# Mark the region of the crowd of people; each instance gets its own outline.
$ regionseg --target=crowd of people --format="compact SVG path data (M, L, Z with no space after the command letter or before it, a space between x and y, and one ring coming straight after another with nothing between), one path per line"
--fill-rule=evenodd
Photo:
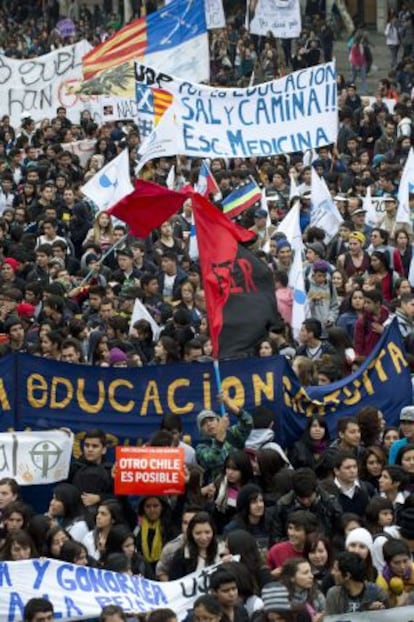
M399 607L414 603L414 406L402 408L399 427L388 427L385 414L373 406L365 407L354 417L338 417L336 435L318 415L308 419L304 431L291 448L279 447L273 428L275 413L261 406L248 413L223 394L220 399L236 424L208 409L196 414L201 440L193 447L182 440L186 424L174 412L163 417L160 427L146 442L151 446L184 446L186 461L186 494L176 497L116 497L113 488L113 465L106 461L107 441L103 430L88 430L83 441L81 458L73 460L68 480L56 485L48 508L33 509L22 500L24 493L12 478L0 479L1 560L15 561L43 556L168 582L221 561L210 577L210 591L189 606L188 622L319 622L326 615ZM337 144L321 148L315 155L301 153L235 160L212 159L209 164L223 198L252 176L265 189L271 224L260 204L244 212L237 221L257 234L250 249L273 273L278 315L246 356L286 356L303 386L329 384L356 370L367 358L394 317L398 322L410 364L414 362L413 225L397 221L399 181L414 138L412 102L412 12L405 3L398 14L390 16L386 45L390 46L391 70L369 99L364 97L369 66L369 42L364 31L357 31L350 42L350 80L338 75L339 129ZM191 199L186 200L180 213L142 240L130 235L125 225L110 218L81 193L81 185L124 149L128 149L132 179L140 141L139 130L129 120L98 126L86 110L77 121L70 120L64 107L58 107L54 118L36 123L28 116L15 128L4 114L0 123L0 355L25 352L55 361L105 367L137 367L213 360L200 264L189 255L192 214ZM210 35L212 83L226 85L272 79L282 73L332 59L335 29L323 13L322 2L307 2L303 34L298 42L251 36L244 27L243 7L231 2L227 28ZM60 36L55 24L64 16L75 20L77 38L85 37L96 44L122 25L108 1L105 11L92 11L75 3L9 2L0 8L0 41L4 54L14 58L36 56L74 40ZM304 277L310 312L296 341L291 331L293 296L288 280L294 257L291 243L277 227L297 198L305 249ZM327 244L325 231L312 225L310 198L312 166L325 179L343 220ZM202 161L181 157L152 161L142 175L164 186L172 164L176 164L176 185L196 182ZM61 145L87 137L96 140L95 153L85 165ZM53 617L53 606L43 599L35 599L27 604L26 622L46 622ZM135 299L139 297L161 330L157 340L148 320L130 321ZM369 187L380 208L376 225L368 227L363 201ZM121 608L112 605L103 610L99 622L119 622L127 618ZM147 622L175 622L175 612L168 609L151 612ZM35 19L47 3L44 20ZM292 197L293 180L298 194ZM361 90L354 82L361 76Z

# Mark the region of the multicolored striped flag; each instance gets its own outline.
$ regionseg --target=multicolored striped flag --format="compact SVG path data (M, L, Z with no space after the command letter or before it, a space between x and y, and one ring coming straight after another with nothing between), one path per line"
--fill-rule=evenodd
M222 202L223 213L230 218L234 218L244 211L246 209L253 206L256 203L261 201L262 196L260 188L254 180L250 179L245 184L241 185L227 196Z
M116 67L130 60L144 60L147 65L161 69L165 73L171 73L176 76L196 82L209 79L209 60L208 39L203 0L173 0L168 5L153 13L129 23L111 37L93 49L83 57L83 69L84 79L90 79L99 73Z

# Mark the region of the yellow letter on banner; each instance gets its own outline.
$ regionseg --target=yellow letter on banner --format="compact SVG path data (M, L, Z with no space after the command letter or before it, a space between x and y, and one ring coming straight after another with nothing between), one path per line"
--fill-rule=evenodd
M87 402L85 396L85 379L81 378L78 379L77 398L80 408L86 412L91 414L95 414L99 413L102 409L104 405L105 399L105 389L103 381L99 380L98 383L98 401L94 404Z
M6 390L4 386L4 384L3 379L0 379L0 405L3 411L6 411L11 409Z
M395 344L395 343L391 342L386 345L388 350L395 368L398 373L401 373L402 369L407 367L408 364L400 348Z
M252 377L254 396L254 401L255 405L260 405L262 400L262 392L268 400L273 401L274 399L274 376L273 372L266 372L266 379L264 380L257 374L253 374Z
M188 402L182 406L177 405L175 401L175 394L176 390L180 387L188 387L190 384L190 380L183 378L179 378L170 383L168 387L167 396L168 407L171 412L178 415L182 414L186 414L190 412L194 409L194 403Z
M108 389L108 398L111 405L113 409L119 412L123 413L127 413L132 411L136 403L132 400L129 400L126 404L122 404L116 399L115 394L118 387L123 386L129 389L133 390L134 388L133 384L127 380L123 379L116 379L111 382Z
M74 391L73 385L69 379L62 377L53 377L51 387L50 408L62 409L66 407L71 401L73 397ZM62 384L66 389L66 395L61 401L57 401L56 395L57 391L57 387Z
M40 374L35 373L30 375L27 380L27 398L30 405L34 408L42 408L46 405L48 397L47 388L47 383L44 377ZM40 395L37 399L34 395L35 390L40 392Z
M224 378L222 382L222 391L226 393L230 393L230 389L234 389L234 394L231 398L236 404L238 407L243 408L245 401L245 393L243 385L240 379L235 376L229 376Z
M149 403L152 401L157 415L162 415L163 412L160 400L159 392L157 384L155 380L150 380L147 385L145 392L144 398L142 403L141 410L140 414L144 416L148 414Z

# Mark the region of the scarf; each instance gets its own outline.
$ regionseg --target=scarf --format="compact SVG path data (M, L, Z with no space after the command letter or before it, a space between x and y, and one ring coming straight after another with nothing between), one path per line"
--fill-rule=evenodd
M141 540L141 546L143 555L145 560L150 563L153 563L159 560L163 546L160 520L158 520L154 523L150 523L146 517L142 515L140 524ZM149 544L149 534L150 530L154 530L154 536L151 543L151 547Z
M312 453L317 454L322 454L327 448L327 442L323 440L319 440L321 441L312 441L311 445Z

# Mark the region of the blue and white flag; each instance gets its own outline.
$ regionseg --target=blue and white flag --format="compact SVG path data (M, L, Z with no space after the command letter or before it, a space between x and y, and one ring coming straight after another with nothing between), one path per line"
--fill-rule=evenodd
M320 177L312 166L311 173L311 201L310 224L324 230L325 232L325 242L328 243L337 234L339 226L343 221L343 219L335 204L323 177Z
M129 168L129 158L128 149L124 149L117 157L112 160L96 173L81 189L84 194L95 203L99 211L105 211L114 205L120 200L134 190L130 179Z
M197 239L195 222L194 218L194 214L192 214L191 227L190 232L189 243L189 247L188 251L190 258L194 261L198 260L199 256L199 252Z
M407 160L403 169L398 191L398 199L399 203L396 218L396 223L407 223L411 225L411 218L409 200L410 193L414 193L414 151L411 147Z
M278 232L284 233L292 248L294 255L293 262L289 272L289 285L292 289L294 298L292 313L292 327L294 338L298 337L301 326L303 322L309 314L308 303L305 285L302 254L303 252L303 243L300 225L300 202L296 201L292 207L278 226Z

